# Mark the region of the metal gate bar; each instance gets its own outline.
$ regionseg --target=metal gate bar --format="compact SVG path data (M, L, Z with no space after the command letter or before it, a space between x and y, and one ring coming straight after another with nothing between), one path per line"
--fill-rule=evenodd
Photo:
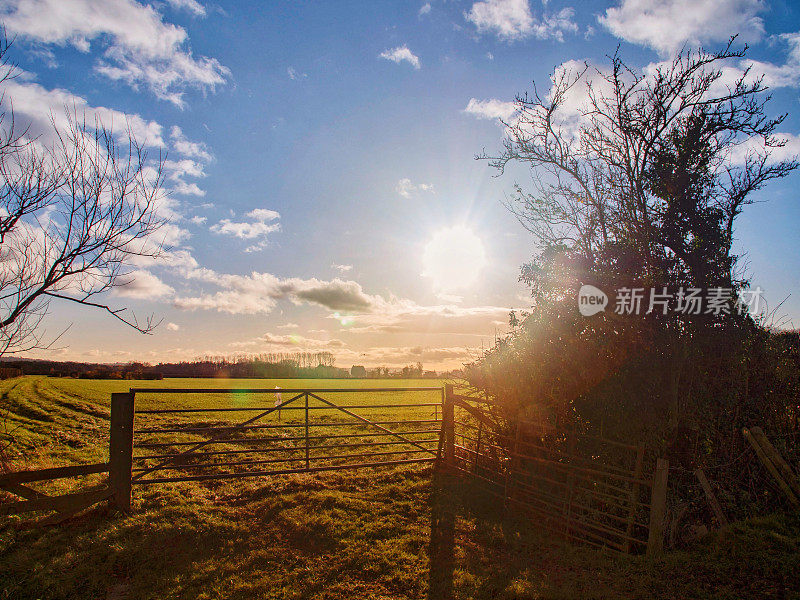
M238 389L158 388L132 388L128 394L132 403L136 394L207 394L236 396L255 394L292 394L291 398L275 406L159 408L137 410L135 414L148 415L231 413L259 413L239 423L182 427L168 424L164 427L150 426L132 429L132 433L149 436L164 434L209 435L209 439L188 441L148 439L131 445L137 448L153 450L186 447L183 451L130 455L131 484L137 485L175 481L190 481L249 477L433 462L438 454L434 444L440 444L441 437L419 439L421 435L442 432L429 426L440 423L441 387L422 386L389 388L329 388L307 389L271 388ZM389 403L339 404L318 395L322 393L344 393L348 394L438 392L436 402L398 402L392 398ZM299 466L274 470L250 469L246 471L159 476L149 476L158 471L174 471L289 463ZM393 411L404 408L415 409L408 419L386 420L386 414L378 415L385 420L373 420L352 411L361 409ZM295 420L280 424L258 422L281 410L303 412L300 421ZM302 435L247 437L253 430L270 429L294 431L302 427ZM312 410L343 414L354 419L345 421L311 421ZM325 435L321 429L317 435L310 435L311 427L333 429L349 427L366 430L347 433ZM315 465L311 463L367 458L380 458L380 461ZM433 409L433 419L420 418L419 410ZM326 440L345 440L349 438L362 438L352 442L325 444ZM205 446L223 445L222 449L201 451ZM277 452L291 455L273 458L261 458ZM224 445L253 445L229 450ZM244 460L223 460L227 456L242 456ZM259 447L259 444L285 444L280 447ZM207 459L201 463L184 463L194 459ZM207 461L211 457L221 457L223 462ZM322 406L308 405L311 399L320 402ZM335 452L337 449L360 450L356 452ZM295 446L286 446L286 442L305 442ZM286 406L302 399L302 405ZM383 459L401 454L405 458ZM402 426L399 431L385 426ZM334 450L335 454L324 454L324 450ZM160 461L154 465L148 465L146 461ZM363 451L380 446L374 451ZM421 454L430 457L412 456Z

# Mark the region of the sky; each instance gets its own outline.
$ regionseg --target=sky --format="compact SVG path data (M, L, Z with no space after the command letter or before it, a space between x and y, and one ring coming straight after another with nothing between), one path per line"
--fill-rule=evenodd
M153 315L162 322L152 335L141 335L98 310L54 301L45 324L54 347L29 354L50 359L111 362L187 360L202 356L268 352L331 351L338 365L399 366L421 362L426 369L451 369L475 358L507 329L509 310L529 307L529 293L518 280L520 266L536 252L531 237L502 204L517 182L524 187L533 175L521 165L500 176L476 154L498 152L515 94L548 87L553 69L580 61L602 66L617 47L626 62L638 69L668 59L686 45L718 50L732 34L751 46L746 59L731 66L763 72L773 95L770 114L789 113L780 130L787 140L786 153L800 152L800 6L788 1L732 0L623 0L611 3L510 0L403 2L235 2L195 0L0 0L0 18L14 41L11 52L21 76L6 84L3 103L35 131L47 131L50 118L61 124L66 106L120 130L128 126L154 157L162 154L168 198L159 209L170 222L159 234L166 244L163 259L132 264L128 285L115 289L106 300L113 307L127 306L139 316ZM786 325L800 324L800 256L797 249L800 208L796 199L799 173L763 189L737 222L736 247L751 278Z

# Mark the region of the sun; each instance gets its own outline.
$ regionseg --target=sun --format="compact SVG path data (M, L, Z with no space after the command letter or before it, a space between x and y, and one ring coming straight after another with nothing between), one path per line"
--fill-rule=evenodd
M480 238L469 228L461 225L443 229L437 232L425 247L423 254L423 270L422 275L430 278L438 291L449 292L464 290L474 285L478 280L487 261L484 245Z

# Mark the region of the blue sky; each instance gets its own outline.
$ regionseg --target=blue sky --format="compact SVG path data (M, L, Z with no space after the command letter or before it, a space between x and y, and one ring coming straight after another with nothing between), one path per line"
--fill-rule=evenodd
M157 152L167 153L165 185L171 192L162 209L172 222L164 232L171 249L163 262L133 265L135 282L111 295L109 302L164 319L153 336L141 336L99 312L54 304L47 325L53 335L71 325L53 349L36 354L53 358L108 361L189 359L200 355L325 349L337 354L337 363L397 366L419 361L429 368L455 367L492 343L496 333L505 331L508 310L526 307L526 290L517 280L519 266L534 253L530 237L501 204L516 180L524 186L532 175L520 167L499 177L474 155L499 149L503 131L496 118L506 115L515 94L532 89L532 80L546 91L553 68L573 59L600 65L618 45L626 61L639 68L671 56L685 44L717 49L733 33L752 46L748 54L773 90L772 113L790 113L782 128L792 151L800 147L800 12L793 3L749 0L623 0L615 3L502 0L432 2L237 2L104 0L1 0L0 14L15 42L11 54L24 73L6 91L18 117L45 131L49 114L63 115L65 103L121 127L125 122ZM759 194L766 203L750 206L738 221L737 244L748 251L747 268L772 305L788 297L779 314L800 323L800 261L796 247L800 211L795 193L800 177L796 173Z

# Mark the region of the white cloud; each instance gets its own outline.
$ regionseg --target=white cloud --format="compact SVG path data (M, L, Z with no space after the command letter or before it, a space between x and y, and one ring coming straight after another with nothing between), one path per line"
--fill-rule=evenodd
M751 67L752 73L756 76L764 74L763 84L771 88L788 87L800 87L800 32L779 34L778 39L788 44L789 50L786 62L782 65L749 60L742 61L741 68Z
M417 333L471 336L492 336L499 330L504 330L508 319L509 307L493 306L465 306L451 302L435 305L421 305L409 299L383 296L366 292L358 282L337 277L329 280L278 277L270 273L254 271L247 275L229 274L198 266L188 252L182 251L170 254L168 264L190 284L202 285L202 291L193 295L181 295L173 298L173 306L183 310L209 310L232 314L270 314L281 300L298 305L314 305L330 311L328 316L341 329L354 334ZM280 329L296 329L296 323L285 323Z
M127 136L127 129L139 143L152 147L163 148L165 144L162 134L163 128L158 122L146 120L137 114L127 114L110 108L90 106L85 98L59 88L49 90L37 83L29 81L30 75L22 70L18 77L4 83L4 94L1 106L10 111L13 102L14 117L18 120L17 126L23 121L30 137L36 137L44 144L52 143L53 128L52 121L60 130L65 131L69 125L68 114L76 115L90 125L96 120L108 129L112 129L118 136Z
M296 329L300 326L296 323L290 322L285 324L277 326L280 329Z
M469 13L465 13L465 18L474 24L479 32L495 32L500 38L512 40L525 37L530 34L534 24L534 20L527 0L489 0L474 3Z
M177 324L172 322L168 322L166 325L166 328L171 331L178 331L181 327Z
M573 21L574 15L574 9L570 7L566 7L555 13L545 13L542 20L535 25L533 31L533 35L539 39L553 39L563 43L565 33L578 33L578 25Z
M570 81L583 73L564 96L558 110L553 116L553 124L569 137L576 138L585 119L585 114L590 108L590 87L597 98L609 98L613 96L612 84L604 77L611 73L607 65L597 65L578 60L569 60L556 67L550 81L558 81L564 78ZM746 68L752 67L746 82L752 83L764 73L764 84L770 88L785 87L800 87L800 32L792 34L785 34L779 37L789 43L789 55L783 66L747 60L729 61L713 68L720 70L721 76L712 85L707 95L711 97L724 96L744 74ZM659 69L671 69L671 59L651 63L643 67L641 71L646 83L652 83ZM787 134L776 134L788 140L789 144L783 148L773 150L773 159L786 158L792 143L792 136ZM741 147L732 153L738 160L744 157ZM753 140L748 147L753 149L761 143L757 140ZM552 101L552 87L547 97Z
M551 77L551 83L564 80L571 81L581 75L564 96L558 109L553 116L554 126L561 129L564 134L573 138L577 138L580 128L584 124L586 111L590 110L591 98L590 90L599 98L608 98L613 96L613 90L611 84L602 76L609 73L607 67L594 65L585 61L575 60L569 60L556 67ZM548 100L553 100L553 87L548 93ZM650 72L645 68L644 73L649 76Z
M445 333L469 335L492 335L497 327L504 327L510 308L493 306L464 307L454 304L424 306L408 299L386 298L366 293L358 282L338 279L329 280L289 278L283 279L268 273L253 272L249 275L226 274L203 268L197 268L186 271L186 278L213 285L223 290L192 297L179 297L174 300L175 306L185 310L213 310L235 314L271 313L278 300L288 300L296 304L313 304L335 311L329 316L352 333Z
M283 351L290 349L308 351L318 351L339 349L345 346L343 341L336 339L320 340L292 334L288 335L276 335L271 333L267 333L259 337L251 340L230 343L232 347L251 348L256 352Z
M305 79L309 76L305 73L297 71L294 67L290 66L287 69L287 73L290 79L295 81Z
M205 162L209 162L214 158L205 145L206 144L189 141L178 126L171 127L170 135L173 149L178 153L189 158L195 158Z
M749 156L762 156L769 152L770 155L767 161L771 164L787 160L796 160L800 155L800 135L788 133L775 133L774 137L778 140L785 142L783 146L767 148L764 146L763 139L758 137L753 137L749 138L743 143L733 147L727 159L728 163L734 165L743 165Z
M253 209L245 215L259 221L269 221L276 220L280 218L280 214L276 211L268 209L263 209L259 208L257 209Z
M398 64L405 61L412 65L416 69L420 69L420 61L418 57L412 53L406 45L403 45L390 50L386 50L380 54L380 57L394 62Z
M171 160L165 160L163 166L168 178L175 181L180 181L185 177L205 177L204 166L198 162L191 159L182 159L177 161Z
M496 99L478 100L475 98L471 98L463 112L480 119L485 119L494 120L501 119L505 122L510 122L514 116L517 110L517 106L515 102L507 102Z
M138 299L150 299L159 298L170 295L174 292L174 289L159 279L159 278L148 271L142 270L138 270L126 275L122 277L120 285L114 288L114 296Z
M241 222L233 222L228 219L222 219L219 223L212 226L211 231L219 234L230 235L243 239L254 239L260 237L264 237L269 234L280 230L280 224L269 224L263 221Z
M398 194L403 197L409 199L421 192L433 192L434 188L433 184L424 184L426 183L414 184L409 178L404 178L399 180L395 189Z
M609 84L601 75L605 72L603 67L598 67L579 60L569 60L556 67L551 77L551 84L564 78L570 81L577 79L562 99L559 108L552 117L554 127L561 130L564 135L575 138L584 119L584 111L588 109L590 97L589 92L591 86L599 97L611 92ZM518 104L512 101L503 101L498 99L480 100L472 98L463 112L481 119L500 120L510 126L525 126L526 120L537 118L529 107L524 115L518 112ZM551 100L552 86L547 98Z
M228 235L246 240L260 239L259 243L249 247L244 251L251 252L263 250L267 244L269 234L280 231L280 224L272 222L280 219L280 214L276 211L265 209L254 209L245 215L252 220L235 222L230 219L223 219L218 223L211 226L210 230L214 233L222 235Z
M418 16L422 16L430 13L432 8L430 3L426 1L426 3L422 5L420 9L419 8Z
M204 6L195 0L166 0L174 9L181 9L189 11L198 16L206 16L206 11Z
M205 224L207 220L207 217L203 216L195 215L189 219L191 223L192 223L199 226Z
M346 273L352 270L353 269L353 265L341 264L335 264L335 263L331 265L332 268L338 271L342 274Z
M144 119L139 114L128 114L102 106L91 106L86 99L63 89L48 89L32 81L29 73L21 71L18 77L4 83L5 93L0 101L0 107L7 112L13 111L18 132L26 129L26 135L38 145L46 147L57 143L56 132L64 134L70 130L70 122L85 123L91 136L96 125L112 132L124 147L128 144L128 133L146 149L157 148L161 151L168 145L163 136L164 128L158 122ZM180 176L203 176L203 166L190 159L164 161L164 174L170 182L156 198L154 209L157 216L178 221L181 217L177 209L179 204L167 194L171 192L201 196L205 193L195 184L186 184ZM166 224L154 235L169 244L175 244L189 237L189 232L173 224ZM156 178L156 160L150 160L144 165L142 174L146 181L154 182Z
M389 366L398 367L421 362L424 368L434 367L439 368L459 368L465 363L470 362L478 358L481 353L480 349L460 346L450 347L433 347L413 346L397 347L391 346L389 347L372 347L360 354L363 356L362 363L368 366Z
M196 183L188 183L183 181L179 181L172 187L172 191L176 194L190 196L204 197L206 192L199 187Z
M173 182L171 190L174 194L201 197L205 195L205 191L200 188L196 183L187 182L185 178L189 177L196 178L201 178L206 176L204 164L214 159L203 143L189 141L178 126L172 126L170 133L170 141L175 152L184 157L177 160L164 160L164 171L167 178Z
M156 259L149 257L137 257L133 260L133 264L138 267L152 267L156 266L174 270L182 274L198 267L197 262L188 250L183 250L172 249L162 251L161 255Z
M105 50L95 66L97 72L113 80L125 82L135 89L144 84L157 98L169 101L179 107L184 107L183 95L186 89L195 88L204 91L213 90L227 81L231 72L214 58L202 57L195 58L187 46L187 32L181 27L165 22L155 8L130 0L105 0L101 2L90 0L8 0L0 12L0 17L11 34L45 44L71 45L82 52L90 52L92 43L98 42ZM183 1L188 6L198 3Z
M430 305L420 305L410 300L394 298L377 303L370 312L354 315L346 325L350 333L424 333L474 335L492 335L498 328L502 329L508 321L509 308L492 306L465 307L454 304ZM340 319L333 314L332 318Z
M706 41L725 42L732 34L739 33L746 41L759 41L764 33L764 24L758 14L767 8L763 0L622 0L619 5L607 9L605 15L598 17L599 22L616 36L627 41L652 47L664 57L676 54L685 44L698 45Z
M269 273L254 272L249 275L226 274L203 268L196 268L185 271L186 279L208 283L224 290L212 294L208 293L193 297L183 297L175 299L175 305L179 308L190 310L203 309L236 314L270 313L277 300L286 299L296 304L313 304L337 311L353 311L364 312L381 303L380 297L367 295L356 281L345 281L337 278L327 281L314 278L309 279L291 278L281 279Z
M469 12L464 14L465 18L476 26L478 33L491 33L496 35L499 39L507 41L514 41L533 36L539 39L552 39L563 41L565 33L574 33L578 31L577 24L573 22L574 9L567 7L556 13L545 13L541 20L536 19L531 12L528 0L485 0L473 4Z
M274 301L264 299L256 295L252 295L235 292L216 292L218 293L191 297L177 297L174 301L174 306L180 309L193 311L198 309L205 310L212 310L232 314L248 314L269 313L274 305Z

